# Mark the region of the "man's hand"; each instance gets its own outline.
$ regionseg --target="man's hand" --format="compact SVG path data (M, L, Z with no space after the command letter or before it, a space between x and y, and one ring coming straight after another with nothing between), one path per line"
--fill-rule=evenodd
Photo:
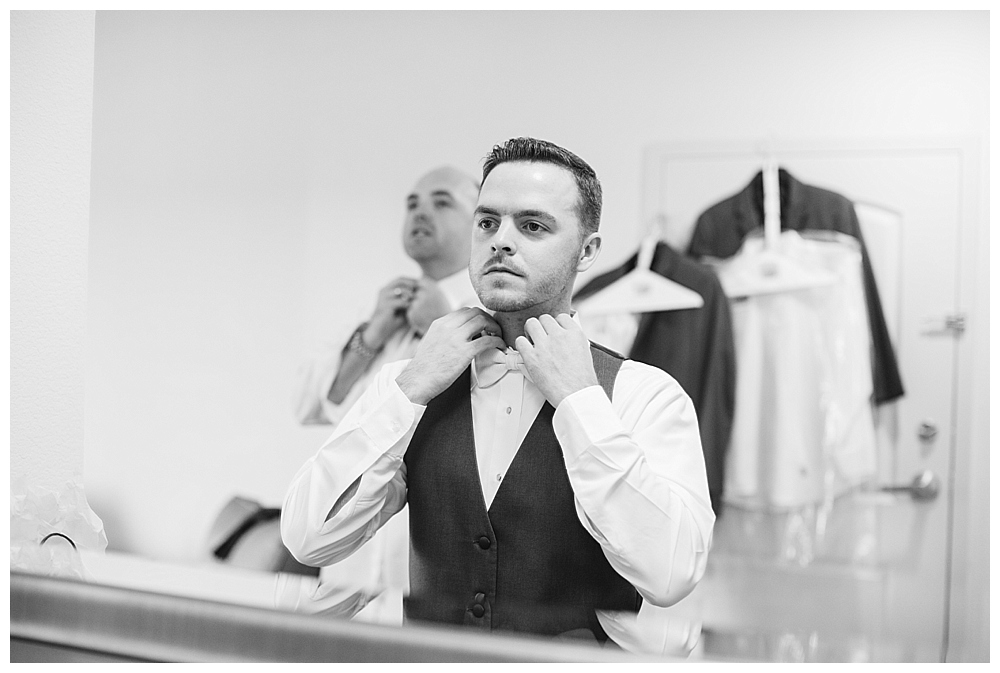
M554 318L548 314L526 320L524 328L525 335L516 339L515 346L531 379L553 407L557 407L561 401L571 394L590 386L599 384L594 368L589 341L580 327L566 314L561 314Z
M433 321L449 313L452 309L447 298L435 282L427 279L420 279L417 283L415 295L406 313L406 318L419 335L425 334Z
M480 308L464 307L433 321L420 343L413 358L395 379L402 391L412 403L424 405L449 387L479 353L489 348L505 349L506 345L500 336L501 328L491 316Z
M417 290L418 280L405 277L399 277L388 284L379 291L376 307L363 335L364 342L370 347L377 350L382 347L392 334L407 323L407 311Z

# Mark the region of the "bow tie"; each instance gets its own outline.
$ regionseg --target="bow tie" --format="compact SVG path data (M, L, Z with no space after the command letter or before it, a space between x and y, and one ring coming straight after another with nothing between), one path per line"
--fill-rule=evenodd
M475 360L477 381L480 388L487 388L496 384L510 371L519 370L527 379L531 380L523 363L520 354L509 348L506 352L495 348L490 348L476 356Z

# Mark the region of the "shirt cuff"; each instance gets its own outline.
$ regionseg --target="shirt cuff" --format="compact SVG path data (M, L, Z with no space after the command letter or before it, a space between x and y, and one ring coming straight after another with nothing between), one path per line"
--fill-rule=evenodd
M560 403L553 416L553 430L562 448L568 466L579 458L591 446L610 436L624 433L625 429L606 394L599 385L593 385L569 395Z
M402 440L414 431L427 406L412 403L401 390L394 379L390 379L387 385L385 394L381 402L361 419L359 425L364 434L369 437L374 445L386 449L386 453L402 458L408 442Z

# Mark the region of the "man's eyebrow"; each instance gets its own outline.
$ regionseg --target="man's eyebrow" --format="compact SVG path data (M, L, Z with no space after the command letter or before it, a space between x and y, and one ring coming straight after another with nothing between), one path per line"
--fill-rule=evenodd
M436 190L430 193L431 198L447 197L448 198L454 200L453 194L447 190ZM419 200L419 196L415 193L411 193L406 198L406 202L409 204Z
M515 212L515 217L519 218L530 217L552 222L556 222L556 218L545 211L530 209Z
M525 209L513 213L513 216L518 219L531 217L553 223L557 220L555 217L544 211L533 209ZM479 213L498 217L502 216L500 212L488 206L479 205L475 210L478 215Z

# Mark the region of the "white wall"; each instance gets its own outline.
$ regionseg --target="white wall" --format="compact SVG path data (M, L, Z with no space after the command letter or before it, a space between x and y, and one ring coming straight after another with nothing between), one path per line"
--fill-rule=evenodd
M229 495L240 493L276 504L297 467L325 439L327 429L296 427L289 405L295 367L345 317L353 320L371 309L373 289L402 271L414 272L399 243L403 196L421 171L448 162L475 172L492 145L515 135L534 135L563 144L592 163L604 183L606 247L594 274L621 261L633 251L647 223L640 222L643 150L648 143L749 139L905 138L950 135L988 137L989 33L986 13L492 13L99 13L97 17L86 425L86 471L90 500L107 525L110 547L173 560L197 555L211 518Z
M84 384L87 252L94 58L94 12L10 12L10 20L10 346L10 464L12 483L20 477L29 486L58 489L68 481L84 478Z

